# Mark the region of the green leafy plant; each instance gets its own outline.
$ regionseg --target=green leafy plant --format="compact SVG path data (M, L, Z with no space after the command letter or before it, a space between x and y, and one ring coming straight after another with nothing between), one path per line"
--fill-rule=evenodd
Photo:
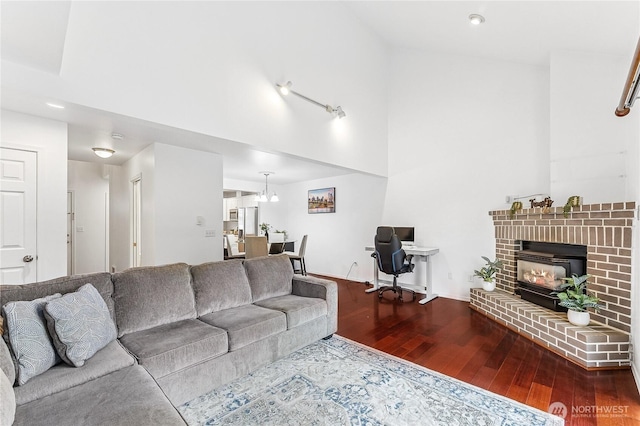
M591 275L583 275L579 277L575 274L572 274L572 276L567 278L563 278L564 283L560 287L561 292L552 292L551 294L557 295L560 300L559 305L567 308L570 310L578 312L587 312L587 308L593 308L597 311L605 306L601 305L599 299L586 291L587 280Z
M566 219L574 206L575 207L576 207L580 205L580 196L570 196L567 201L565 205L563 207L563 214Z
M503 265L502 261L498 259L492 261L488 258L484 256L480 256L486 263L486 265L478 270L474 270L474 276L481 277L484 281L488 282L492 281L495 277L495 275L498 271L502 269Z
M511 206L510 210L509 211L509 215L510 219L514 219L513 218L518 211L522 210L523 207L522 202L518 201L514 201Z
M260 229L265 233L269 233L267 232L273 227L267 223L263 223L259 225Z

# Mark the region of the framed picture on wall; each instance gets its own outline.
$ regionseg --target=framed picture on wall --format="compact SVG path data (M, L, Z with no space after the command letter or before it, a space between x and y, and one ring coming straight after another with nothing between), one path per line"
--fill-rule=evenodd
M308 213L312 214L319 213L335 213L335 187L329 187L331 188L314 189L308 191Z

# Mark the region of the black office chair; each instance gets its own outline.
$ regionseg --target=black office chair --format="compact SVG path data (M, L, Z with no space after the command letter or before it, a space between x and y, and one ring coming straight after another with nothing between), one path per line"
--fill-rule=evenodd
M375 246L375 251L371 256L375 258L379 271L393 276L393 286L379 286L378 295L381 300L384 291L392 291L398 294L398 299L403 302L403 290L412 293L412 302L416 297L415 292L409 289L403 288L397 285L397 279L399 275L404 273L413 272L414 266L412 262L413 255L407 255L402 248L402 244L392 227L379 226L374 240Z

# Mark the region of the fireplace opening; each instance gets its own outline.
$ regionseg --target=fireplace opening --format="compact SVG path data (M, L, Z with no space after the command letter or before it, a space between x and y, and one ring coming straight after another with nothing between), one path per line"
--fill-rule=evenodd
M566 311L565 307L559 306L559 298L551 293L558 290L563 282L563 278L569 277L573 274L580 276L586 273L587 246L529 241L520 241L521 248L517 253L517 278L516 291L523 299L555 311Z

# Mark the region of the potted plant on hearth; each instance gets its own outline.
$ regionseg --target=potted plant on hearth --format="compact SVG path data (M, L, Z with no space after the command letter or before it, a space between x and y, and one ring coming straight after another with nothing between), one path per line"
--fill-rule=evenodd
M496 285L495 280L495 275L503 266L502 261L498 259L492 261L488 258L484 256L481 256L484 261L486 262L485 266L478 270L474 270L474 275L483 279L482 285L484 290L489 291L493 291Z
M567 317L571 324L579 326L585 326L589 324L590 320L590 314L587 308L593 308L597 311L605 306L599 304L599 299L586 291L587 280L591 275L583 275L579 277L574 273L571 277L562 279L566 282L560 286L560 291L550 293L556 295L560 300L559 305L568 308Z

